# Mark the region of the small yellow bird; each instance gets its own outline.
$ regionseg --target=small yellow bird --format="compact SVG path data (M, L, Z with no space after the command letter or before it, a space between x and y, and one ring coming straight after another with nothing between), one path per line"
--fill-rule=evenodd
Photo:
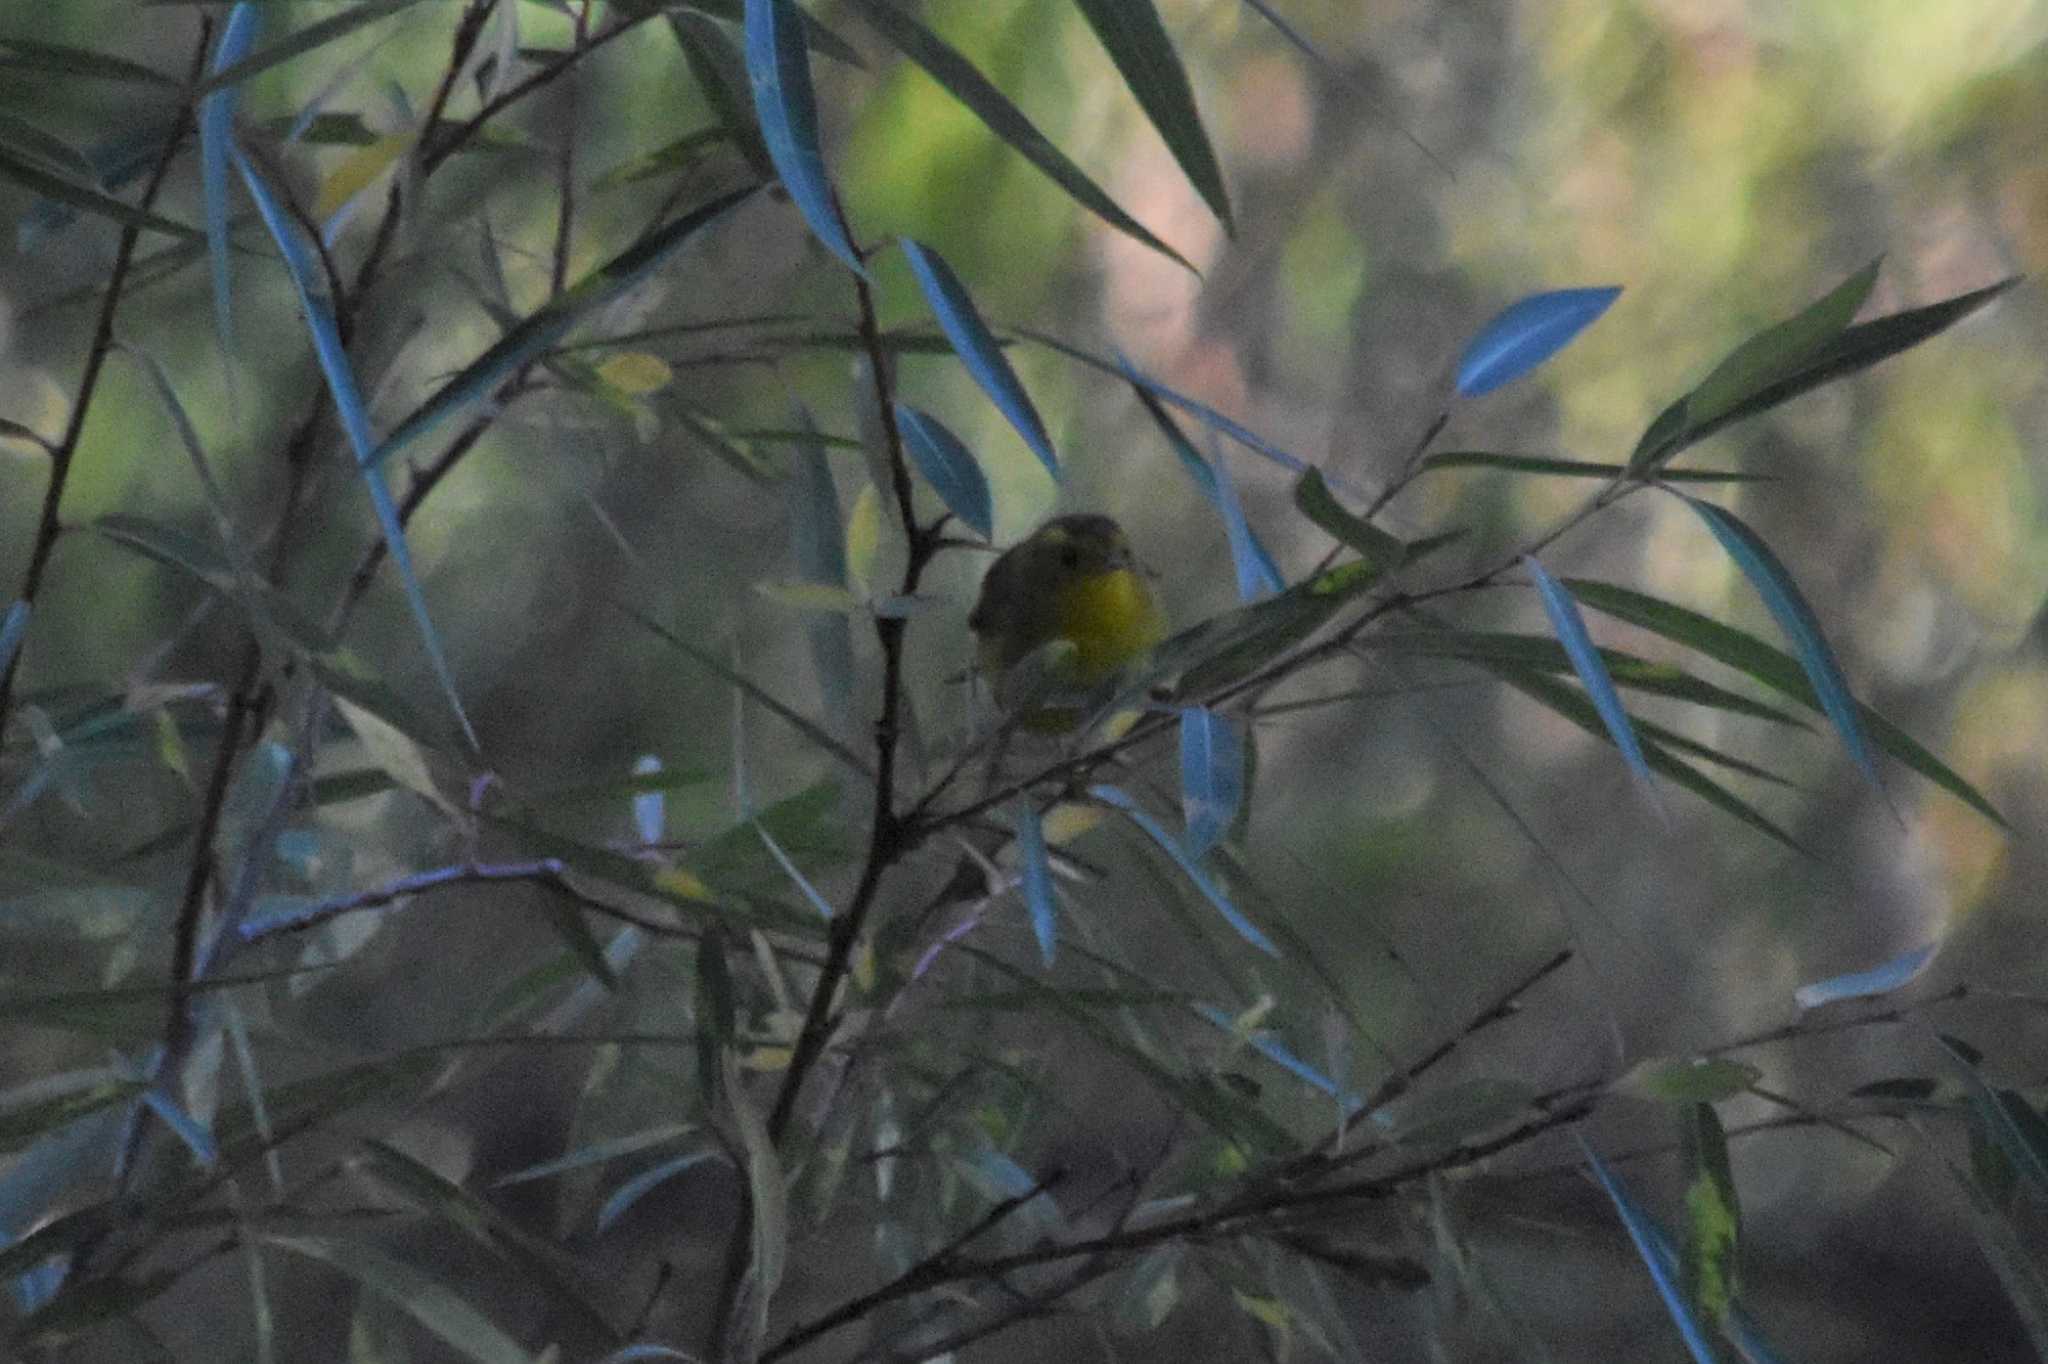
M1000 556L986 572L968 624L978 638L978 666L1003 701L1000 684L1009 671L1035 651L1060 640L1073 645L1071 660L1054 680L1068 689L1089 689L1109 680L1164 639L1166 622L1121 527L1110 517L1088 513L1056 517ZM1073 727L1083 716L1075 707L1048 707L1031 712L1023 722L1032 729L1056 731Z

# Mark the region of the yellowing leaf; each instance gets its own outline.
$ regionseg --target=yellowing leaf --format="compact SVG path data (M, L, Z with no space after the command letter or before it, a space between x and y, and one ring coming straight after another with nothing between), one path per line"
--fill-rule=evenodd
M1092 804L1065 803L1054 806L1042 816L1041 827L1048 846L1059 846L1078 838L1094 829L1108 818L1108 813L1103 807Z
M642 396L660 391L673 381L673 370L666 361L652 354L628 351L615 354L595 367L596 374L607 386L629 396Z
M385 136L347 155L322 182L314 209L315 218L324 222L377 180L413 145L416 136L409 131Z
M876 956L872 939L864 939L857 944L852 961L852 979L857 990L863 994L872 993L876 978Z
M871 481L861 488L851 508L845 533L846 577L848 585L858 597L867 598L873 595L873 575L880 545L882 518L880 495Z
M788 581L755 583L756 592L774 602L798 610L849 614L861 608L861 599L845 588L830 584Z
M669 868L655 873L652 878L655 885L664 891L682 898L708 903L714 902L715 897L710 889L697 875L684 868Z
M747 1070L757 1072L779 1072L787 1069L794 1050L787 1046L763 1046L749 1049L740 1060L740 1065Z
M1285 1333L1291 1328L1292 1314L1287 1304L1275 1298L1251 1295L1239 1290L1233 1290L1233 1298L1241 1310L1275 1331Z

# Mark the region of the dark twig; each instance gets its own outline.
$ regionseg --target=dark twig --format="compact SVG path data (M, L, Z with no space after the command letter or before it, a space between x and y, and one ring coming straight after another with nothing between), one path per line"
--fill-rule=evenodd
M84 366L64 430L48 451L49 475L19 599L33 608L62 531L61 506L104 365L113 347L115 321L142 229L139 221L130 220L122 228ZM181 104L177 119L150 172L137 205L140 214L151 211L178 152L194 125L190 99ZM202 74L213 30L211 17L201 17L199 36L187 72L186 89L194 87ZM17 649L0 672L0 728L8 715L15 676L25 650Z

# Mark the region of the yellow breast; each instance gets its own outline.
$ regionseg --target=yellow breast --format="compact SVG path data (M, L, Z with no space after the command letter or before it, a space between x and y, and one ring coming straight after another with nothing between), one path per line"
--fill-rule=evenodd
M1055 637L1068 639L1075 645L1077 680L1087 685L1102 681L1156 645L1165 635L1165 620L1142 576L1129 568L1118 568L1079 577L1060 585L1055 600Z

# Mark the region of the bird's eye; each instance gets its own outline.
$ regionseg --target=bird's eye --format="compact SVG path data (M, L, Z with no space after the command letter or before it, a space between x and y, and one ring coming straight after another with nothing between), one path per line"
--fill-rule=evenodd
M1077 547L1070 545L1063 548L1060 552L1060 561L1063 566L1070 569L1078 567L1080 563L1080 553Z

